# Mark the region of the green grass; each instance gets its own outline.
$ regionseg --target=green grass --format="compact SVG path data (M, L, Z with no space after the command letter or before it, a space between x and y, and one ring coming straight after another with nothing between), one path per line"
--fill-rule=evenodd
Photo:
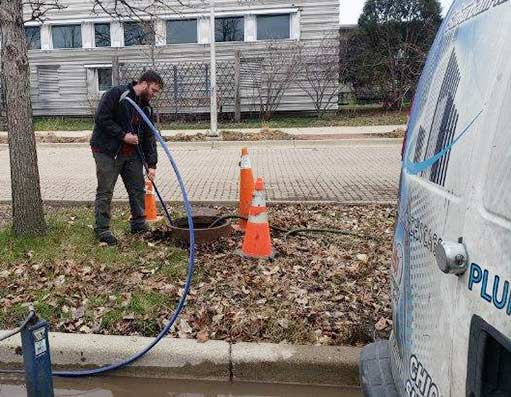
M129 211L118 209L114 210L112 228L121 243L116 247L101 247L95 239L92 228L93 220L93 208L70 208L50 209L47 216L48 234L42 237L15 237L8 225L0 230L0 271L11 271L7 276L0 277L0 301L8 296L21 297L22 301L0 310L0 328L13 328L27 315L29 302L33 303L38 314L53 325L76 321L72 312L81 306L85 307L84 319L88 325L100 323L103 331L109 333L126 326L125 315L132 313L136 315L129 326L134 331L144 335L152 335L161 328L157 320L146 321L147 317L173 306L176 296L151 290L147 291L143 288L146 282L164 282L180 284L186 273L187 251L163 243L153 244L148 240L129 234ZM102 310L102 317L98 320L96 309ZM138 282L131 277L138 275L144 279ZM108 282L101 281L103 275L109 275ZM59 277L63 277L62 284L58 284ZM82 273L87 266L88 273Z
M369 108L370 109L344 110L336 114L328 115L321 119L313 116L276 116L268 121L262 121L258 119L249 119L243 120L239 123L229 122L219 122L219 129L225 129L234 130L242 128L268 128L272 129L289 128L323 127L346 126L387 125L406 124L407 120L407 112L386 112ZM163 123L161 128L174 130L209 129L209 120L196 122L181 122Z
M9 229L0 230L0 265L5 265L23 259L33 259L34 261L45 262L55 260L58 253L57 248L62 237L60 231L55 225L50 223L49 226L49 235L44 237L29 236L16 238Z
M34 308L38 316L43 319L48 319L55 315L56 311L52 306L46 303L42 302L35 302L34 304ZM59 315L60 317L60 310L57 311Z
M170 251L168 255L166 260L158 266L157 271L160 274L168 278L174 279L175 278L181 278L185 276L187 270L185 266L187 262L188 256L187 252L179 249L175 249Z
M148 337L156 335L161 331L161 328L157 321L153 319L147 319L143 320L136 320L133 325L136 330L143 336L147 336Z
M8 308L8 314L4 316L6 321L10 316L11 323L15 324L14 325L14 326L18 326L21 321L26 318L26 317L28 313L28 309L27 305L21 303L17 303L12 306Z
M107 295L98 295L100 296L95 296L89 297L89 305L93 306L94 307L106 305L108 303L109 299Z
M34 117L33 121L34 129L37 131L70 131L91 130L94 123L92 117L59 117L56 116L52 117Z
M93 221L93 209L81 209L61 210L47 217L48 229L48 234L43 237L26 236L20 237L14 236L9 227L0 230L0 268L14 262L26 260L36 263L48 263L65 260L71 258L78 263L92 261L104 264L108 267L129 269L138 264L140 258L152 252L152 248L142 240L138 240L128 233L128 222L129 212L116 212L112 221L112 230L119 239L129 241L129 247L99 247L92 230ZM167 260L174 265L181 261L186 255L180 250L170 250ZM161 265L159 257L157 262Z
M157 312L163 308L167 307L171 302L168 295L150 291L148 292L137 292L133 294L130 303L128 307L132 312L139 315L143 315L149 313Z
M107 312L102 318L101 323L101 327L107 329L111 328L112 327L116 324L122 321L122 320L124 313L123 309L119 308L114 308Z
M160 329L160 327L157 320L145 318L146 315L150 313L157 313L169 307L172 307L173 303L169 296L165 294L149 291L151 292L138 292L132 295L128 310L135 314L136 318L133 324L135 330L145 336L150 336L156 334Z
M407 120L407 111L401 111L387 112L371 106L358 106L354 107L345 107L335 114L330 114L321 119L314 116L283 116L277 115L268 121L263 121L258 118L245 119L238 123L227 121L219 121L219 129L260 128L266 127L274 129L285 128L295 128L341 126L389 125L405 124ZM57 117L35 117L34 122L35 131L64 131L91 130L93 126L93 118ZM164 122L159 125L160 129L180 130L209 129L209 119L200 121L186 121Z
M136 260L136 255L127 255L116 248L99 249L92 230L93 216L91 209L77 209L73 210L62 210L47 218L48 234L42 237L30 236L15 237L9 227L0 230L0 266L19 261L23 259L28 259L35 263L47 263L71 258L77 262L88 260L94 260L110 266L121 263L128 265ZM127 227L127 221L117 216L113 223L113 229L121 238L125 235ZM138 255L141 249L141 245L136 245Z

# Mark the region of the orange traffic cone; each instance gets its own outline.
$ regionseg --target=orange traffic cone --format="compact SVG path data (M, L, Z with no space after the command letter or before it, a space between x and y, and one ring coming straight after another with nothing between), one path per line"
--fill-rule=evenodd
M264 190L264 179L259 177L255 183L255 189L253 195L252 204L249 213L249 218L247 224L246 231L240 255L247 258L254 258L269 259L273 258L275 253L272 246Z
M248 150L245 146L243 149L242 147L240 166L240 185L239 208L239 216L246 218L248 217L253 193L254 189L254 179L251 167L251 163L248 154ZM246 229L247 221L242 219L241 218L236 228L243 231Z
M145 196L145 215L146 221L151 222L158 221L159 219L158 214L157 216L156 201L155 194L153 190L153 186L151 181L146 181L145 186L146 193Z

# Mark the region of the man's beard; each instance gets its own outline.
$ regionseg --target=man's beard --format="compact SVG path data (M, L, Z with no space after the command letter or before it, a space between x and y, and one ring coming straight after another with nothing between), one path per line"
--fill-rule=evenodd
M147 104L150 100L148 89L142 91L140 95L142 102L147 102Z

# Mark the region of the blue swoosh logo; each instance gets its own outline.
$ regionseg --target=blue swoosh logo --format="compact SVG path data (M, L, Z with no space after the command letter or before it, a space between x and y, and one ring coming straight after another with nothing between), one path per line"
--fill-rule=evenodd
M423 161L418 163L414 163L410 158L411 150L408 150L408 153L405 159L405 167L406 171L410 174L415 175L429 168L447 154L459 140L465 136L471 129L473 125L483 112L484 107L465 128L459 136L451 143L445 147L439 152L431 157ZM412 145L408 148L410 149Z

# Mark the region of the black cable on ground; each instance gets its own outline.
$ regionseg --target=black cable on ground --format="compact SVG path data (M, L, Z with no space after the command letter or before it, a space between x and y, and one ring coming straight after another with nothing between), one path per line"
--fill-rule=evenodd
M300 229L295 229L288 231L284 234L284 241L286 241L289 236L305 233L328 233L333 234L346 235L356 237L362 239L372 240L378 242L379 240L374 238L370 236L364 236L348 231L336 229L313 229L304 228Z
M218 218L212 223L210 224L208 228L212 228L219 224L224 220L233 219L239 219L247 221L248 219L247 217L243 217L238 215L226 215ZM278 227L272 226L270 224L270 228L276 232L285 233L288 231L286 230Z
M270 226L271 229L275 231L280 233L284 233L284 242L290 236L303 233L327 233L334 234L347 235L355 237L362 239L372 240L378 242L379 240L375 238L368 236L364 236L354 233L350 231L335 229L305 228L300 228L288 230L273 226ZM226 215L220 217L213 222L208 228L213 228L224 220L231 219L237 219L248 220L248 218L236 215Z
M222 221L231 219L235 219L248 220L248 219L249 218L236 215L227 215L219 217L215 220L215 221L210 224L208 228L213 228L222 222Z

